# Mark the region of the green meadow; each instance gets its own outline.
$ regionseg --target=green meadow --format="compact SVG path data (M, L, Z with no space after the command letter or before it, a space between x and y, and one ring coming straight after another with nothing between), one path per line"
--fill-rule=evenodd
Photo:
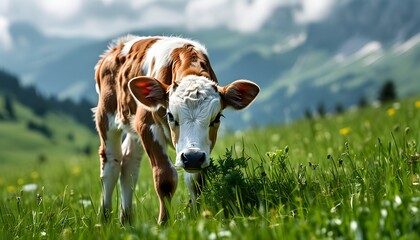
M179 186L171 204L172 208L170 220L163 226L157 225L158 201L154 189L150 167L147 158L142 159L141 172L134 199L136 213L134 223L129 226L121 225L118 220L120 199L118 187L114 193L113 218L108 222L102 222L98 214L101 190L97 152L98 141L96 134L82 127L67 117L56 114L48 114L44 117L37 117L21 105L16 105L17 121L0 121L0 201L0 239L350 239L419 239L420 233L420 115L420 97L404 99L396 103L348 110L344 113L317 118L301 120L288 124L251 128L247 131L222 133L212 154L213 164L204 172L207 176L206 185L200 198L198 209L193 209L189 202L189 193L184 184L181 170ZM53 134L48 137L27 129L28 120L47 125Z

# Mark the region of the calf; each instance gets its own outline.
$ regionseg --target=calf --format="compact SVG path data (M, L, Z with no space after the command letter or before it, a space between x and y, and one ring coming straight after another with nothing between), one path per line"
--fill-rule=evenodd
M177 187L178 174L166 151L167 144L172 144L176 151L175 166L185 170L184 176L193 201L199 193L199 186L202 182L201 170L210 165L210 153L215 143L222 113L225 108L242 109L248 106L255 98L259 92L259 88L255 83L245 80L238 80L225 86L219 86L209 61L205 47L194 41L175 37L144 37L129 36L116 40L103 55L95 67L96 88L99 95L98 106L94 109L96 125L100 139L99 155L101 160L102 206L104 217L108 219L112 206L112 194L119 177L122 197L120 218L122 222L130 222L132 214L132 197L138 177L141 157L145 151L149 158L153 173L154 184L160 203L158 223L166 222L168 215L168 206Z

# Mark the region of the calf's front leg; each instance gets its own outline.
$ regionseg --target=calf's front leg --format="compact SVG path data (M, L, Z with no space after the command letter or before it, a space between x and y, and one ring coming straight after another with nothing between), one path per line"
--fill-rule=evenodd
M151 128L147 127L142 127L140 133L141 137L144 149L145 149L150 161L152 167L153 173L154 186L158 196L160 205L158 223L163 225L168 219L169 215L169 211L171 200L176 190L178 181L178 176L177 172L170 159L166 152L166 147L162 145L164 144L164 139L161 133L157 131L152 132Z

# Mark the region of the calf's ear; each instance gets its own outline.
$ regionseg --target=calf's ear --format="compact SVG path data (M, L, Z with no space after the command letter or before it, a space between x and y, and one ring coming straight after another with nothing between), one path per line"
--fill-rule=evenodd
M260 89L258 85L250 81L246 80L237 80L232 83L227 85L223 87L219 87L219 91L221 94L223 103L223 107L231 107L238 110L245 108L251 104L259 93Z
M138 102L142 104L150 110L155 111L161 106L167 107L168 96L167 95L167 90L169 86L165 84L160 82L155 78L140 76L142 77L136 77L130 80L128 84L129 89L132 95Z

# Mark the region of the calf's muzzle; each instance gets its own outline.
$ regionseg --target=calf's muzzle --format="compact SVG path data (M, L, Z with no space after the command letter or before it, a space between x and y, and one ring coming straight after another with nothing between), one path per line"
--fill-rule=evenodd
M181 153L181 160L183 164L186 171L193 171L191 172L200 171L204 167L202 166L206 159L206 153L197 148L189 148L187 149Z

